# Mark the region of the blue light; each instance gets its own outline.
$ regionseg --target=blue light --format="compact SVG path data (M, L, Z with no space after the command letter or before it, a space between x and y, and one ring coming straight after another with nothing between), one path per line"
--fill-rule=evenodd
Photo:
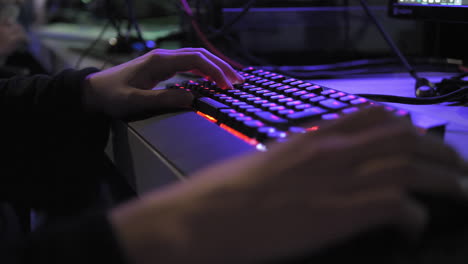
M142 44L144 43L136 42L132 44L132 46L133 50L140 51L140 52L145 51L145 46Z
M152 49L156 48L156 42L151 40L147 40L149 41L146 41L146 44L147 48Z

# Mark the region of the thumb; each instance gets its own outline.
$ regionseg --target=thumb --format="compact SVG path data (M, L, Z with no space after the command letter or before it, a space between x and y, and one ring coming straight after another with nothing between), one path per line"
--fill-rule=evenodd
M156 104L158 108L162 109L185 108L191 108L194 98L193 94L187 91L180 89L161 89L159 90L139 90L143 93L148 93L148 96L155 98L152 103Z
M153 115L176 109L191 108L194 97L191 93L181 89L179 90L168 90L164 89L160 90L147 90L135 89L129 99L128 104L130 107L125 119L135 120L139 120L153 116Z

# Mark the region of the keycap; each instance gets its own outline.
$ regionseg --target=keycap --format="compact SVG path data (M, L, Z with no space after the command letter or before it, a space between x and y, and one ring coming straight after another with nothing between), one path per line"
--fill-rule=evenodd
M239 90L236 90L232 89L234 90L227 90L226 93L229 94L233 94L238 93L243 91Z
M315 97L318 95L311 93L307 93L309 94L305 94L300 97L301 100L307 100L311 98Z
M282 86L284 85L280 83L276 83L276 84L271 85L267 88L274 89Z
M273 131L275 132L271 132L266 135L266 140L272 140L283 139L287 137L287 134L285 132L279 131Z
M255 81L256 85L257 83L257 85L270 81L266 79L263 79Z
M357 105L364 104L368 102L368 100L364 98L360 98L356 99L349 102L353 105Z
M294 81L296 82L291 82L290 85L294 85L293 86L302 84L305 82L303 81Z
M295 108L297 110L303 110L309 108L310 108L313 106L309 104L298 104L300 105L296 105Z
M342 113L345 114L349 114L354 113L360 110L356 107L350 107L352 108L347 108L342 110Z
M276 127L277 127L280 125L285 125L289 122L287 120L275 115L268 112L264 112L264 111L262 112L257 112L256 111L255 116L263 122L270 124Z
M216 118L219 122L224 123L229 119L230 119L229 114L233 113L237 113L237 111L233 109L221 109Z
M281 75L276 75L278 76L274 76L269 79L276 81L277 81L277 82L282 80L286 78L285 77Z
M258 91L263 90L263 88L257 87L253 88L248 89L249 92L254 92Z
M244 72L248 72L249 73L255 70L255 68L253 67L247 67L241 70Z
M289 128L288 131L293 134L302 134L307 132L307 130L305 128L292 126L292 127Z
M287 115L295 113L295 111L290 109L284 109L286 110L282 110L278 111L278 114L283 116L287 116Z
M243 102L234 102L236 103L232 103L231 107L236 108L234 109L239 109L240 106L247 105L247 103Z
M257 129L257 133L256 138L261 142L266 140L269 133L272 133L277 131L276 128L268 126L264 126Z
M294 101L294 99L293 98L285 97L287 98L279 99L278 102L281 103L286 103Z
M282 83L287 84L297 81L297 79L291 78L287 79L282 81L284 82Z
M254 101L251 103L257 106L261 106L263 104L269 103L269 101L267 100L256 100L258 101Z
M286 98L286 96L282 95L275 95L277 96L273 96L269 99L273 100L277 100Z
M247 105L242 105L238 107L238 110L242 112L245 112L245 110L255 108L254 106L246 104Z
M294 93L300 90L296 88L292 88L290 89L284 90L283 93L288 95L289 97L289 93L290 94Z
M294 92L292 95L292 97L299 98L304 95L308 94L308 92L304 91L297 91L298 92Z
M286 103L286 105L290 107L298 105L303 104L302 101L295 100L297 101L291 101Z
M261 108L266 109L271 108L269 107L274 107L278 106L277 104L273 103L265 103L267 104L263 104L262 103Z
M202 97L197 99L194 103L196 109L201 112L205 114L209 115L215 118L217 118L219 110L223 109L224 108L231 108L227 105L207 97Z
M324 107L330 109L336 110L344 108L348 106L348 104L344 103L334 99L327 99L329 100L324 100L319 102L319 105Z
M324 100L328 99L327 98L323 96L318 96L316 97L311 98L310 97L309 102L314 103Z
M322 119L325 120L334 120L339 118L340 117L339 114L333 113L328 114L322 115Z
M262 90L255 91L255 95L256 94L261 96L263 94L272 92L269 90L264 90L266 89Z
M259 76L263 76L271 73L268 71L261 71L263 72L258 72L257 75Z
M310 83L304 83L297 86L300 88L305 88L313 85Z
M283 106L273 106L275 107L271 107L270 106L269 111L273 112L282 111L280 110L284 110L287 108Z
M332 89L329 89L324 91L320 94L325 95L329 95L335 93L336 93L336 91Z
M267 87L271 85L276 84L276 82L272 81L267 81L269 82L265 82L260 85L263 87Z
M357 99L358 97L354 95L349 95L345 96L338 99L344 102L346 102Z
M270 97L278 95L278 93L274 92L269 92L271 93L266 93L261 96L265 97Z
M257 130L260 128L265 126L265 124L257 120L251 120L249 121L244 121L243 124L242 128L239 129L240 132L248 136L253 138L254 137L257 135Z
M275 89L276 91L281 92L285 90L291 89L291 86L287 85L284 85Z
M279 75L275 73L270 73L272 74L268 74L264 76L266 78L270 78Z
M262 100L262 98L258 97L250 97L252 98L247 98L248 103L249 102L252 102L260 100Z
M314 86L310 86L305 89L307 91L312 92L318 94L323 91L323 88L322 87L317 85L312 85Z
M320 117L321 115L322 114L327 112L326 110L318 107L314 107L300 112L296 112L292 114L287 115L287 119L288 119L296 123L297 123L313 119L316 119Z
M247 95L241 95L239 98L242 100L246 100L248 98L252 98L256 96L249 94L245 94Z
M334 99L337 98L346 96L346 93L342 92L338 92L338 93L331 94L329 97Z
M245 112L250 114L253 113L263 111L259 108L247 108Z

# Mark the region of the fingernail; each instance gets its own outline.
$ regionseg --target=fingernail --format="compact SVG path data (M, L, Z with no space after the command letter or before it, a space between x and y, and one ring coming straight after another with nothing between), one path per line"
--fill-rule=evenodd
M245 82L245 78L239 74L237 73L235 74L237 74L236 78L237 76L237 81L240 82L236 84L239 84L244 83Z

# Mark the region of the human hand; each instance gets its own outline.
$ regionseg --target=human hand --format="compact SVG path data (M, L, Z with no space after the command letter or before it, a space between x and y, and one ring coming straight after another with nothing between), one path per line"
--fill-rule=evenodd
M160 49L152 51L134 60L98 73L88 76L83 99L85 109L92 112L100 112L119 119L132 120L145 118L165 110L176 108L189 108L194 97L188 92L181 90L151 90L160 82L168 79L178 72L192 72L214 81L221 87L231 89L233 83L243 82L243 78L236 73L229 65L204 49L190 48L175 50L166 50Z
M255 153L220 164L197 173L184 182L146 196L113 211L110 216L118 237L132 263L260 263L277 258L315 252L371 228L386 225L391 225L401 229L410 236L416 236L422 231L427 220L426 208L411 196L414 192L435 193L448 196L467 197L457 180L468 173L468 167L456 152L436 139L420 136L407 120L395 117L382 109L364 111L344 118L315 132L299 136L287 142L273 146L267 153Z

